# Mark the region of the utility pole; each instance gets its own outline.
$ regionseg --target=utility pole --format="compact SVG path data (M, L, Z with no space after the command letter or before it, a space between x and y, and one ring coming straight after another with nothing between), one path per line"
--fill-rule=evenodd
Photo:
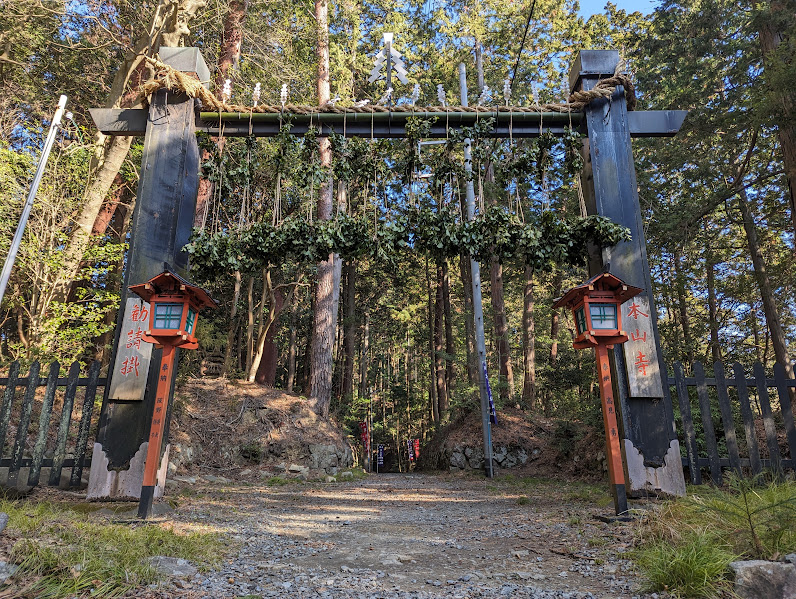
M25 204L8 254L0 277L0 303L2 301L21 242L37 191L44 173L45 167L58 130L65 107L67 99L66 95L61 95L49 130ZM71 114L66 116L71 119Z
M470 255L470 264L472 284L473 305L476 346L479 362L479 385L483 438L485 473L488 478L493 478L493 472L490 411L486 377L487 373L481 285L480 264ZM467 175L466 190L467 218L470 222L474 219L475 205L474 185L472 179L472 169L471 140L467 137L464 141L464 153L465 171ZM468 106L466 71L464 63L459 64L459 76L461 103L463 107Z

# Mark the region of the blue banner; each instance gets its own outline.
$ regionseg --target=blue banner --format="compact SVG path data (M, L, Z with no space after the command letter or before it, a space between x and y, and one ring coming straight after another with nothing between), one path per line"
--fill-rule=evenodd
M377 458L377 465L379 466L383 466L384 464L384 447L383 443L378 445Z
M492 393L491 388L489 381L487 367L486 362L482 362L484 378L489 402L490 420L491 424L497 424L496 410L494 405Z

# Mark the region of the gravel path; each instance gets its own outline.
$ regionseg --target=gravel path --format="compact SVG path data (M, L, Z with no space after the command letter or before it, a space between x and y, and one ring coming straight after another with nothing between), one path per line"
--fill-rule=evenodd
M326 484L293 484L273 488L265 485L220 486L200 481L177 492L178 509L166 518L181 528L221 531L235 545L230 557L218 571L171 578L159 586L158 591L183 597L232 598L246 597L369 598L468 598L509 597L547 599L623 598L642 597L632 563L625 556L632 532L632 524L607 524L594 519L595 514L610 515L609 496L584 485L543 481L488 481L477 476L412 474L371 476L364 480Z

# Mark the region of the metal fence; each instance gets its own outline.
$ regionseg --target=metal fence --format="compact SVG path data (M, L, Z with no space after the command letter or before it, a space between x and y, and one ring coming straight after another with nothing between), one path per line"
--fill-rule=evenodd
M753 378L747 377L743 366L736 362L733 366L733 377L727 378L723 364L716 362L713 366L713 377L706 377L702 362L695 362L691 370L693 376L687 377L680 361L674 364L674 377L668 379L669 385L675 387L680 414L678 432L687 454L683 460L692 484L702 484L702 469L709 471L710 480L721 485L723 469L728 468L740 476L760 474L764 469L777 474L796 467L796 431L792 406L792 395L796 386L796 380L786 378L785 368L780 364L774 365L773 378L767 378L764 366L758 362L753 366Z
M80 486L83 468L90 465L90 458L85 458L97 389L107 383L99 377L100 362L90 364L86 377L80 377L81 365L77 362L72 364L66 377L60 377L61 367L57 361L50 364L47 376L41 376L41 364L37 361L32 364L27 377L20 377L20 364L16 360L10 366L7 378L0 378L0 389L5 387L0 408L0 468L8 468L7 486L15 487L20 485L31 487L40 484L42 468L49 468L48 485L60 485L63 468L71 467L68 487ZM60 416L56 419L53 414L57 395L61 402ZM74 414L76 398L80 404L80 419ZM19 480L20 473L28 467L27 480ZM78 388L83 388L82 402L78 396ZM15 434L11 435L12 429L12 414ZM45 386L43 394L38 390ZM18 388L25 388L21 394Z

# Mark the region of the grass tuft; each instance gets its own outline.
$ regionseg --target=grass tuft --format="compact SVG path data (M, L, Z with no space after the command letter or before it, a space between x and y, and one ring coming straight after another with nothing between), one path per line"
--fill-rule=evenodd
M648 582L648 591L667 591L677 597L710 598L719 597L729 565L735 558L726 545L722 545L710 535L703 532L695 534L678 545L672 545L663 541L655 542L637 553L636 562L644 572Z
M290 484L293 482L298 482L295 480L293 480L276 475L269 478L266 481L267 486L284 486Z
M190 560L203 569L217 565L222 554L221 541L215 533L182 533L163 523L119 524L92 514L74 504L0 500L0 511L10 514L7 534L13 544L10 551L10 560L20 566L19 571L7 582L21 588L19 596L49 599L78 596L115 597L159 579L158 573L146 562L148 557L162 555Z

